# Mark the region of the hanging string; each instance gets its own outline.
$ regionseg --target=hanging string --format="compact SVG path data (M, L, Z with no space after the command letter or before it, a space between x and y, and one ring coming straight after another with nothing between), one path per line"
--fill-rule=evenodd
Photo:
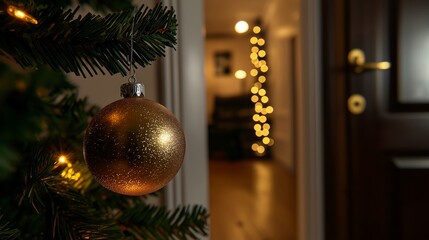
M130 70L129 73L130 76L128 80L129 83L136 83L136 73L133 64L133 55L134 49L133 45L134 39L133 40L134 34L134 27L135 17L133 16L132 20L132 24L130 36L130 41L131 49L129 63Z

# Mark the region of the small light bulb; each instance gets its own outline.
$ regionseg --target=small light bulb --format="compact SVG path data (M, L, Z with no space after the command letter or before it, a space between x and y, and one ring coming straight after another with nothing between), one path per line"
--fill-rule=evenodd
M245 79L247 77L247 73L243 70L237 70L234 75L236 77L234 78L241 79Z
M25 12L14 6L10 5L9 5L7 9L8 14L13 17L15 17L29 23L36 24L38 24L38 21L33 17Z
M235 31L238 33L244 33L248 31L249 27L248 23L246 21L240 20L242 21L238 21L235 25Z
M60 155L58 159L58 162L61 163L67 163L67 159L65 155Z

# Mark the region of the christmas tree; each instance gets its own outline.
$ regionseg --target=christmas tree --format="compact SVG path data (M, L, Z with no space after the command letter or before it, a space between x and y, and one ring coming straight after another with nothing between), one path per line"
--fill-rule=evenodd
M136 65L145 66L164 54L164 48L175 46L177 25L174 10L158 4L152 9L143 6L135 10L129 1L80 0L78 4L90 6L94 10L105 12L103 16L90 13L84 16L77 16L78 8L66 9L72 2L65 0L52 2L43 0L21 1L0 1L0 185L1 189L0 206L0 239L195 239L207 234L207 210L201 206L185 206L172 210L147 203L147 196L131 197L116 194L100 186L93 178L85 164L82 152L82 141L89 121L99 109L78 96L77 87L70 83L63 73L71 73L88 77L98 74L126 74ZM129 63L131 35L134 42L134 62Z

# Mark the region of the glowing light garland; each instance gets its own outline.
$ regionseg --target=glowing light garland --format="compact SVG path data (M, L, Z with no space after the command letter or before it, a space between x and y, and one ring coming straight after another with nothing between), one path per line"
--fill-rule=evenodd
M250 39L250 43L253 45L251 49L250 58L254 68L250 71L250 75L258 79L253 85L249 91L253 94L251 100L255 105L255 113L253 116L255 134L259 139L257 142L253 143L251 147L257 156L264 156L268 148L274 145L274 139L270 135L271 126L268 122L268 116L274 112L274 108L269 103L269 98L266 90L263 85L267 83L267 78L266 76L269 69L267 62L263 59L267 56L267 52L264 50L265 40L261 35L262 30L260 26L256 26L252 28L254 34Z

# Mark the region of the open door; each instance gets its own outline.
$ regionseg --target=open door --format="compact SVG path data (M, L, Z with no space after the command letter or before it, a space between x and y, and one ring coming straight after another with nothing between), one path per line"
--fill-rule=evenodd
M429 213L429 29L429 0L324 0L324 67L325 161L326 239L386 240L391 239L411 240L418 239L429 239L429 229L426 224Z

